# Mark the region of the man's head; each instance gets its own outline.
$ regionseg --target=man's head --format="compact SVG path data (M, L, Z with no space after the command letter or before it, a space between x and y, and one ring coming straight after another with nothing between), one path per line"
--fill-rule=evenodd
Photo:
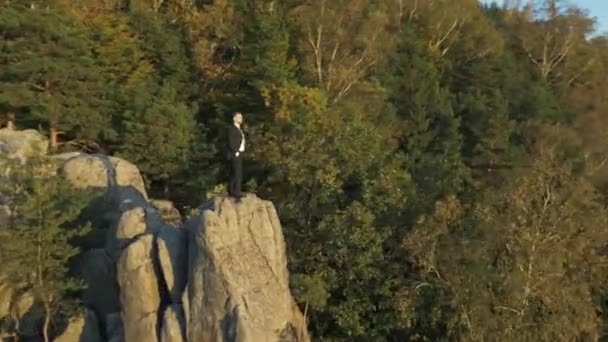
M243 116L240 112L236 112L233 117L233 120L235 124L241 125L243 121Z

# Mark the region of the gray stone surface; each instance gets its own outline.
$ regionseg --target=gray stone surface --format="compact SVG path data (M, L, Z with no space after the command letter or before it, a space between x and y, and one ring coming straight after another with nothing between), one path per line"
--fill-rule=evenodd
M125 341L157 341L157 323L158 311L161 299L158 284L158 276L155 269L153 255L154 236L150 234L145 234L129 245L124 251L119 260L117 270L118 283L120 287L121 311L124 327L124 333Z
M232 199L218 198L207 204L201 218L188 223L192 238L189 245L189 314L187 324L188 341L309 341L302 315L295 305L288 286L285 247L282 231L275 208L271 203L250 195L236 205Z

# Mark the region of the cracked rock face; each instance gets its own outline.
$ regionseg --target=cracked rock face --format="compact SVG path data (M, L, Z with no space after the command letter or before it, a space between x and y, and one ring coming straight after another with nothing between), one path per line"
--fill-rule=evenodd
M182 229L173 229L171 227L161 230L158 234L157 241L158 258L166 286L170 296L171 303L180 303L185 288L187 275L187 247L186 232Z
M124 323L124 333L126 341L157 341L156 326L159 306L161 300L153 257L154 235L146 234L129 245L124 251L118 263L118 282L120 286L120 298L122 309L122 316Z
M134 209L124 213L116 231L126 245L122 250L117 267L117 277L120 290L120 302L124 341L154 341L171 342L194 341L282 341L309 341L303 316L294 302L289 289L284 239L277 214L273 205L254 196L247 196L239 205L226 198L218 198L202 205L203 213L187 222L184 227L160 225L150 210ZM121 340L113 334L113 340Z
M288 286L285 247L282 231L275 208L271 203L250 195L237 205L230 199L220 198L208 203L201 217L187 223L191 236L189 243L189 275L188 279L189 311L187 326L188 341L309 341L302 315L295 305Z

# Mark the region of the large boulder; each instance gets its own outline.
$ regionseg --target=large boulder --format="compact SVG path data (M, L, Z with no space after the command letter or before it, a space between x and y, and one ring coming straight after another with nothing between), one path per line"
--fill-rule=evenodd
M191 234L189 245L189 311L187 325L187 337L189 341L309 341L304 319L294 302L289 289L285 245L282 231L275 208L272 203L250 195L237 204L230 198L218 198L204 204L202 216L187 223Z
M21 159L22 159L32 156L46 155L48 148L48 140L35 130L14 130L5 128L0 130L0 153L8 153Z
M146 214L144 208L139 207L124 212L121 216L115 228L111 227L108 231L108 235L106 239L106 248L110 254L114 259L118 259L123 250L132 240L134 238L145 233L147 229L146 222Z
M96 155L70 153L65 155L59 155L55 156L56 159L65 160L61 170L64 177L77 187L82 188L103 188L116 191L129 193L128 189L133 189L147 199L147 195L143 179L137 167L133 164L125 160L116 157L94 154Z
M117 280L120 290L120 314L106 314L106 335L109 341L149 341L154 342L209 341L213 342L260 341L310 341L304 319L289 290L284 239L278 217L273 205L254 196L247 196L239 205L227 198L217 198L204 204L201 215L193 218L183 227L174 227L163 223L157 211L148 207L134 209L124 212L106 247L106 252L121 253L117 263Z

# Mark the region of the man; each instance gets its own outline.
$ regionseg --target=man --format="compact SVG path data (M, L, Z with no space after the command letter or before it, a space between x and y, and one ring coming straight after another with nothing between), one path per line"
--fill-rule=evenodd
M227 157L231 163L230 172L230 177L228 189L229 195L235 198L238 202L243 196L241 192L242 174L242 154L245 150L245 138L241 128L243 117L241 113L236 112L233 117L233 125L230 125L228 132Z

